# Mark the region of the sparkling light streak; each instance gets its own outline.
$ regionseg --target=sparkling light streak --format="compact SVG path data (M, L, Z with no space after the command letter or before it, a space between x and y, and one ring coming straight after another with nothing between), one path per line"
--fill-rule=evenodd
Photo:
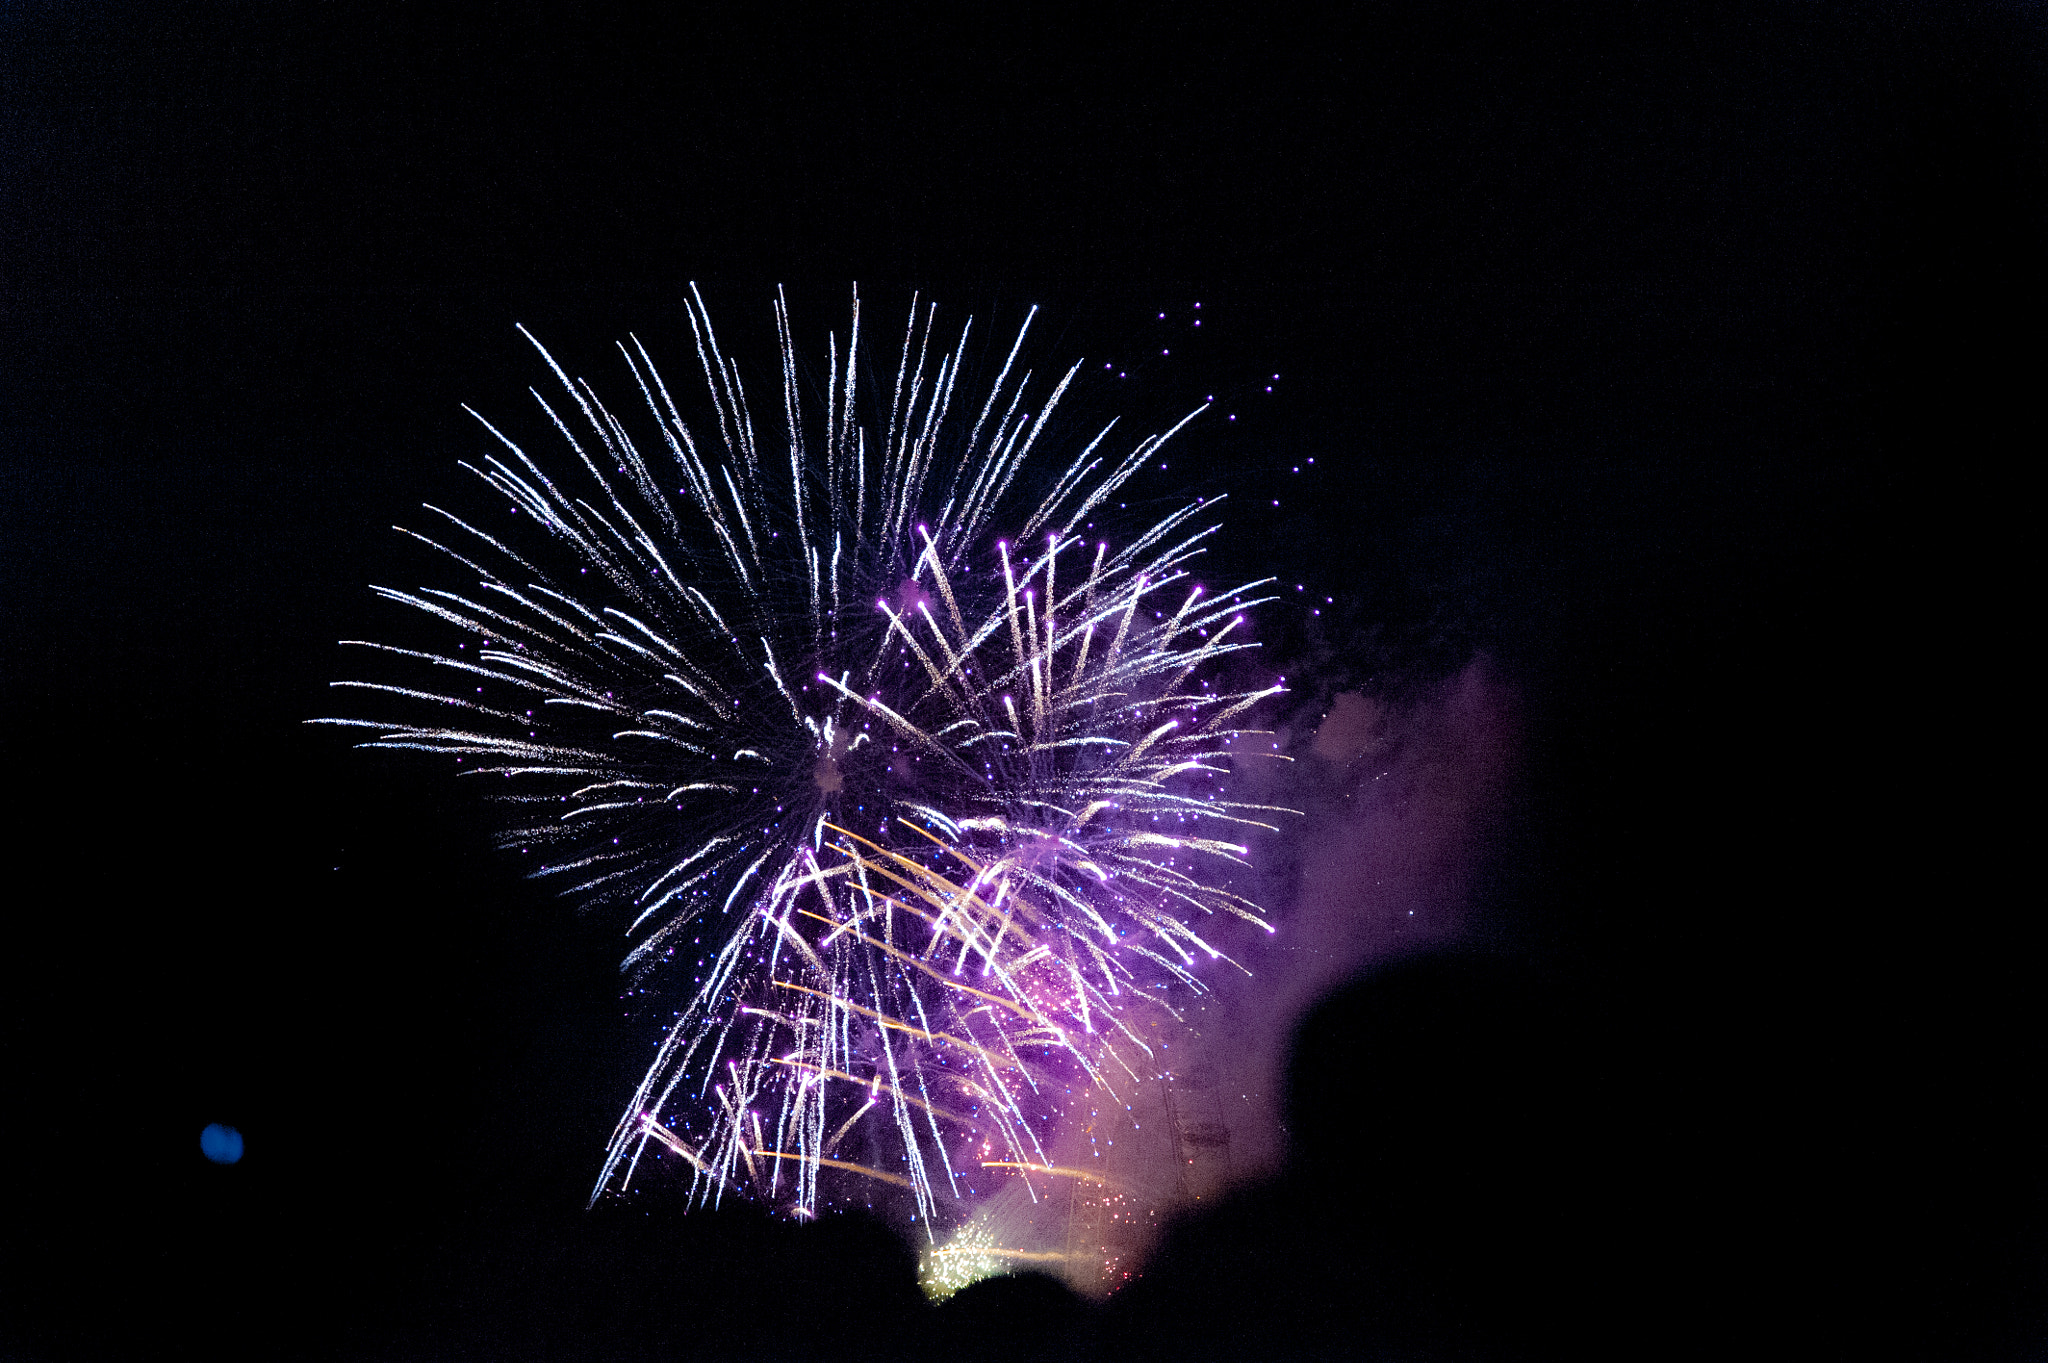
M536 398L570 455L545 464L486 421L500 449L468 467L494 495L494 517L429 509L439 530L410 534L461 567L459 587L373 590L436 621L444 642L419 649L358 640L396 679L337 682L414 717L316 720L372 730L367 746L446 754L515 812L503 842L574 899L615 912L632 941L624 961L639 991L672 990L678 1007L606 1150L592 1196L627 1188L657 1150L676 1156L701 1202L743 1192L809 1217L828 1204L909 1194L903 1210L934 1240L1000 1187L1020 1185L1033 1204L1055 1180L1105 1182L1101 1175L1052 1163L1049 1133L1072 1087L1109 1094L1162 1073L1148 1023L1179 1020L1207 970L1231 965L1207 925L1232 916L1265 927L1260 910L1226 882L1274 811L1230 799L1223 779L1234 762L1275 755L1247 724L1278 684L1226 691L1218 677L1270 579L1212 593L1190 579L1221 498L1190 502L1147 524L1117 524L1115 497L1197 410L1166 431L1113 446L1114 421L1059 461L1043 456L1079 362L1047 387L1023 365L1028 316L979 402L966 398L972 322L943 344L934 307L913 302L892 371L869 377L857 294L849 332L829 338L818 393L779 294L780 425L757 426L745 385L693 287L688 312L705 387L702 412L689 421L638 340L620 348L655 438L648 442L541 349L560 391ZM1005 1256L969 1235L944 1246L950 1277Z

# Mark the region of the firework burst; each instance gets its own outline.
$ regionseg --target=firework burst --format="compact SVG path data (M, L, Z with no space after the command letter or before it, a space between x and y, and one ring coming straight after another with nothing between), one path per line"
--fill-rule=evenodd
M936 308L913 300L893 372L874 385L863 367L858 294L847 335L830 340L822 395L806 391L786 305L777 294L781 416L774 438L759 437L744 385L693 287L688 313L705 382L704 413L692 424L637 341L620 348L659 443L644 441L542 350L560 391L534 395L573 456L551 472L486 421L500 448L470 468L511 510L492 526L428 506L440 529L416 536L465 570L463 589L374 590L441 623L444 643L423 649L354 641L400 671L390 679L341 682L416 717L322 719L375 731L367 745L450 756L515 811L503 841L568 896L621 913L632 941L626 968L673 991L677 1012L611 1140L593 1195L626 1188L651 1150L681 1158L699 1199L743 1190L802 1215L894 1188L929 1231L1001 1182L1091 1177L1054 1163L1046 1133L1077 1084L1107 1095L1161 1073L1156 1023L1201 989L1219 917L1264 921L1227 875L1268 811L1226 797L1230 759L1252 753L1248 711L1279 687L1228 691L1215 663L1250 644L1243 623L1264 582L1209 595L1189 577L1217 499L1187 504L1114 540L1085 534L1152 453L1197 415L1126 447L1111 445L1114 422L1063 461L1037 453L1078 363L1047 389L1019 367L1030 316L978 402L961 392L971 320L947 346L936 338Z

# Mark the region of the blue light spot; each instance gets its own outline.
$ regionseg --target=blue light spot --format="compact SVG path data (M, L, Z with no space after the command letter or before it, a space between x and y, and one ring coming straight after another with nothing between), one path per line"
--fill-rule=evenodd
M242 1157L244 1145L242 1134L234 1127L215 1123L207 1126L201 1134L200 1141L201 1150L207 1159L218 1164L234 1164Z

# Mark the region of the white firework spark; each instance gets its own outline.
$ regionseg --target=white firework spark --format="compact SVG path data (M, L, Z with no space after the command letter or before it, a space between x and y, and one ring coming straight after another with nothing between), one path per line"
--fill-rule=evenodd
M744 387L693 286L689 314L712 417L693 429L638 342L620 347L661 442L645 451L593 391L544 355L567 401L535 395L580 465L554 476L486 421L503 448L469 468L512 507L510 532L429 507L445 528L420 538L475 576L465 591L374 589L453 628L454 650L349 641L442 683L336 682L421 708L421 720L321 719L376 731L366 746L449 754L520 812L505 840L574 898L624 909L633 972L695 967L681 1007L612 1138L592 1197L626 1186L651 1147L680 1156L705 1200L739 1187L808 1216L845 1191L905 1188L926 1228L948 1219L991 1178L1060 1178L1040 1132L1073 1081L1114 1092L1162 1069L1140 1027L1200 990L1216 915L1264 920L1223 882L1266 810L1226 798L1220 779L1235 755L1252 756L1247 711L1280 687L1222 692L1215 661L1245 647L1244 613L1266 581L1208 596L1188 572L1217 526L1197 521L1218 499L1188 503L1116 544L1081 534L1152 454L1201 410L1111 456L1113 422L1063 463L1033 457L1079 363L1040 397L1019 367L1029 315L982 401L955 403L972 320L948 348L935 343L936 308L913 301L892 379L872 396L862 367L858 294L848 335L831 338L822 407L805 394L786 305L778 292L782 417L778 438L759 439Z

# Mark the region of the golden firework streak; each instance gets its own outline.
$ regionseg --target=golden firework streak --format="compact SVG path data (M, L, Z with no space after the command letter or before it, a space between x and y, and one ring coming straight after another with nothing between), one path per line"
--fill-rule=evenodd
M756 1149L751 1152L756 1155L800 1162L806 1162L848 1171L906 1188L914 1187L909 1179L867 1166L822 1156L810 1156L794 1153L764 1149Z
M1005 1161L982 1161L981 1166L985 1168L1014 1169L1050 1175L1068 1177L1112 1187L1112 1181L1099 1174L1077 1168Z
M907 1033L929 1042L949 1044L979 1056L1005 1069L1016 1067L1020 1062L1014 1057L1006 1057L947 1033L933 1032L894 1018L841 997L777 978L773 983L777 986L814 995L837 1007L841 1007L871 1018L882 1026Z
M936 1116L974 1130L981 1130L981 1123L934 1105L917 1096L885 1082L878 1085L880 1091L891 1094ZM807 1061L779 1056L774 1063L792 1066L826 1078L834 1078L854 1083L865 1087L877 1081L862 1078L844 1071L823 1067Z

